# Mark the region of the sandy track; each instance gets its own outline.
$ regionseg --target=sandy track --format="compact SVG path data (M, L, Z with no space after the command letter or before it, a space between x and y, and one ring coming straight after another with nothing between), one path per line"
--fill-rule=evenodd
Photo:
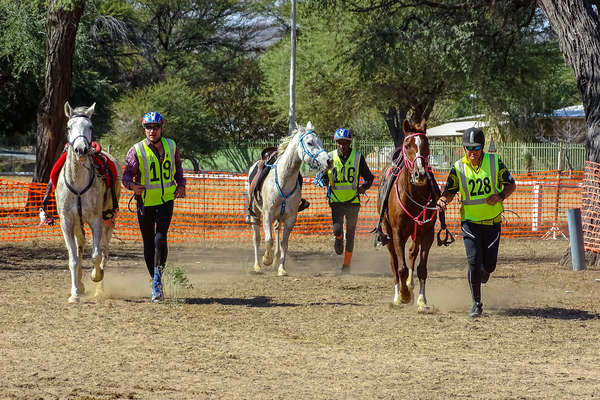
M180 302L149 303L149 283L140 248L113 243L113 254L105 279L106 301L86 298L78 305L67 304L70 282L63 243L30 243L12 247L0 244L0 399L9 399L358 399L584 399L600 397L600 270L574 272L556 265L568 243L564 241L503 240L498 268L484 289L485 317L473 321L466 317L470 304L462 242L433 250L429 264L428 299L436 311L421 316L413 306L392 307L393 285L386 250L373 250L367 240L358 241L352 276L338 275L341 259L333 254L329 237L308 238L292 237L287 278L277 278L274 268L259 276L246 273L253 261L250 243L227 243L220 247L200 245L171 246L169 261L184 269L194 288L179 292ZM87 290L94 290L86 274Z

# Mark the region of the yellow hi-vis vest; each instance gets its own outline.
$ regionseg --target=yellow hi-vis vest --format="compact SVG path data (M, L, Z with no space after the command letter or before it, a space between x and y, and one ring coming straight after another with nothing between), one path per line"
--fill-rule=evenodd
M466 156L459 160L455 164L455 168L459 176L459 187L462 199L461 212L461 220L480 221L492 219L498 216L504 209L501 201L493 205L486 204L486 200L491 194L496 194L502 189L498 187L497 174L499 167L497 154L484 153L480 168L476 171L474 170Z
M141 183L145 188L142 198L144 206L151 206L163 204L175 198L176 183L174 179L175 169L175 155L176 145L174 141L170 139L161 138L162 143L165 155L162 164L149 146L143 141L139 142L135 145L141 177Z
M345 163L342 163L337 150L329 153L333 160L333 168L327 172L331 189L330 203L360 203L360 199L357 191L359 180L359 175L358 170L361 153L353 149Z

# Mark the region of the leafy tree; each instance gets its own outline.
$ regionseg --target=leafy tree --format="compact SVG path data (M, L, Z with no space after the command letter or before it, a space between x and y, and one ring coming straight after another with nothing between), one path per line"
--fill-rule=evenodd
M479 104L491 110L508 93L522 93L525 86L535 87L550 69L536 60L557 58L556 45L542 37L544 22L527 3L510 2L513 8L500 4L482 10L468 7L469 3L460 5L446 4L419 7L415 3L393 2L334 2L318 1L310 2L323 6L325 10L334 10L334 19L350 19L351 23L345 23L346 33L344 43L323 51L335 65L351 64L358 75L353 77L358 84L352 85L355 94L369 100L383 116L393 138L398 142L401 138L400 122L407 116L415 120L429 119L436 103L477 93ZM332 24L330 19L325 22L312 22L324 18L312 8L301 21L300 49L304 42L323 43L313 31L326 31ZM332 66L325 66L321 63L319 71L327 78L331 74ZM312 79L311 87L319 87L321 80ZM348 83L347 73L345 80L335 79L341 86ZM305 58L318 59L320 55L312 53ZM340 31L331 29L327 34L332 37ZM523 48L528 50L524 55L520 55ZM349 10L355 13L345 17Z
M364 89L365 83L360 80L359 70L347 60L348 54L351 50L351 30L358 22L357 18L350 13L337 10L315 10L300 2L297 12L299 24L297 46L296 73L296 121L312 121L318 132L331 132L342 126L354 128L356 124L351 124L358 114L369 108L372 100ZM276 46L269 49L260 59L260 64L266 80L265 84L272 95L273 109L281 118L287 118L289 106L289 81L290 41L286 35Z
M263 78L255 58L241 57L232 61L234 71L214 81L202 86L201 91L205 102L213 111L216 117L212 133L230 143L239 143L255 139L262 139L272 137L279 137L288 133L284 119L278 119L274 112L269 111L268 103L265 93L266 89L263 84Z
M6 0L0 0L0 96L3 100L0 104L0 124L3 128L0 132L0 139L4 145L27 145L35 143L35 117L38 105L43 92L43 79L44 57L43 34L46 17L42 5L34 2L18 2Z
M157 111L165 118L164 135L175 139L184 158L193 158L200 154L205 154L215 149L218 143L218 137L212 134L211 130L213 125L214 115L204 102L200 93L178 78L171 78L164 81L131 91L113 104L112 109L113 113L111 134L104 136L101 143L105 147L111 145L111 153L124 160L127 151L132 145L144 138L141 119L146 112Z

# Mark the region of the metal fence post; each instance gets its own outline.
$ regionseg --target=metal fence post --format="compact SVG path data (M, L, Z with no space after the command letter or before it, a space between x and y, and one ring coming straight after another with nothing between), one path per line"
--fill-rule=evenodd
M585 270L585 255L583 238L581 214L581 208L574 208L572 209L568 209L567 213L569 230L571 252L573 268L574 271Z

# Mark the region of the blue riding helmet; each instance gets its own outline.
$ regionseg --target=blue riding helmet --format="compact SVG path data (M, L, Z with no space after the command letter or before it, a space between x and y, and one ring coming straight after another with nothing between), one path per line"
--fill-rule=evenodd
M342 140L347 140L351 141L352 140L352 136L351 131L345 128L340 128L335 131L334 138L335 141Z
M145 114L142 119L142 126L144 126L147 124L159 124L162 126L164 123L164 119L160 113L153 111L152 111Z

